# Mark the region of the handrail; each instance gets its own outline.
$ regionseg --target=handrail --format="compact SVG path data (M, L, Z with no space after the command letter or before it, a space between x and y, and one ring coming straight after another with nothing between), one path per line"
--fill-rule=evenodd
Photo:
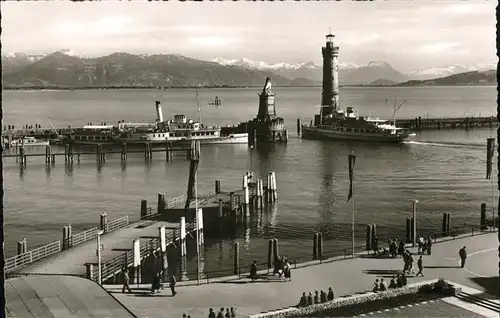
M74 235L71 238L71 242L70 246L75 246L95 238L96 236L97 238L97 232L98 230L96 226L92 228L84 231Z
M60 241L56 241L40 247L39 247L25 253L18 255L5 259L4 270L5 272L9 272L20 268L30 264L38 260L61 251L61 245Z
M105 233L106 233L125 227L129 225L129 219L128 215L109 221L106 225L105 229Z

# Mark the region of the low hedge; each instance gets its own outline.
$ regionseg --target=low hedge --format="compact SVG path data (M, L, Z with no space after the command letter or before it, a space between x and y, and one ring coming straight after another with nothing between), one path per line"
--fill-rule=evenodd
M413 303L420 301L434 299L453 294L457 292L454 287L442 279L440 280L436 281L418 283L399 288L376 293L372 292L351 296L340 297L331 301L299 308L293 307L281 310L258 314L250 316L253 318L286 318L307 317L312 316L316 317L329 316L352 316L367 312L388 308L393 308L402 304Z

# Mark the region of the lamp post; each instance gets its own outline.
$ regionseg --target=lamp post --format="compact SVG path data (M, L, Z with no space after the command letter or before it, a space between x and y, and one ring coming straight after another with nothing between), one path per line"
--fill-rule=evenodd
M418 200L413 200L412 210L413 216L413 221L412 240L412 247L414 247L416 246L417 238L417 215L416 206L418 202Z
M105 232L102 230L98 230L97 233L97 249L98 267L98 281L99 285L102 285L102 281L101 262L101 235Z

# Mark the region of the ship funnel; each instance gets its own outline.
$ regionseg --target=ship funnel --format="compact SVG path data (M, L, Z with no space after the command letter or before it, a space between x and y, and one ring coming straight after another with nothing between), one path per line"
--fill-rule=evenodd
M155 104L156 106L157 118L159 122L163 122L163 117L161 105L160 101L156 101Z

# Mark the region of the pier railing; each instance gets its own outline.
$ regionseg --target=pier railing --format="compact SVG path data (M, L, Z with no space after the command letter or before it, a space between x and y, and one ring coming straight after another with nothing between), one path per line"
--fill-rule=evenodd
M94 228L89 229L77 234L73 235L71 239L71 246L75 246L83 243L97 237L97 231L98 231L97 227L92 227Z
M127 216L121 217L117 219L109 221L106 225L105 228L105 233L109 232L125 227L129 225L129 219L128 214Z
M11 271L15 270L30 264L38 260L59 252L61 251L61 241L56 241L40 247L39 247L25 253L18 255L5 259L4 271L7 273Z
M124 266L128 267L132 265L134 257L133 253L133 249L132 249L113 258L108 261L102 262L101 269L102 280L104 281L121 272ZM140 247L141 259L150 255L154 252L160 250L160 240L158 236L140 243ZM174 243L180 238L174 235L175 228L174 231L166 231L166 239L167 245ZM93 263L93 268L89 274L91 275L90 279L97 280L98 278L98 271L97 264ZM187 224L186 225L186 235L190 235L196 228L196 222L192 222Z

